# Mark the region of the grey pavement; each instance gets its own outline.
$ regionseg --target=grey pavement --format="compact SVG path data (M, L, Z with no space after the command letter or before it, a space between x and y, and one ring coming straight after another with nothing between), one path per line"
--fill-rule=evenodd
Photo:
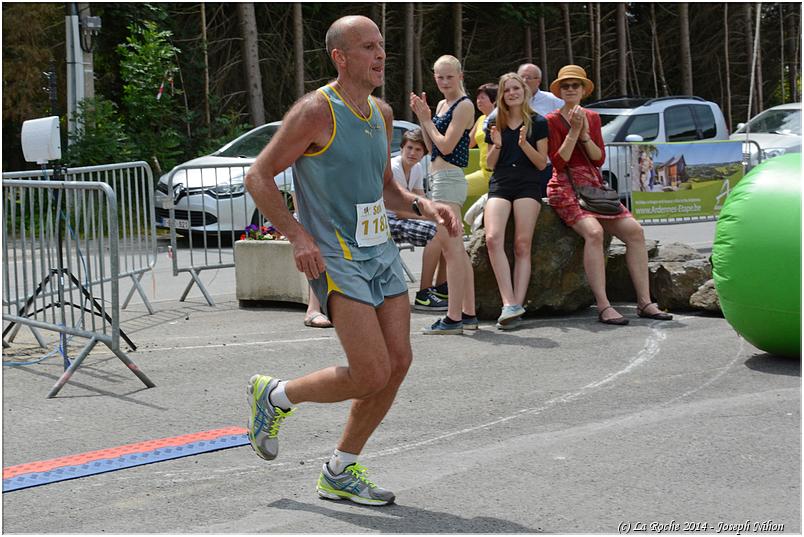
M608 533L685 529L683 524L706 524L706 534L749 521L745 534L771 520L788 533L801 533L801 362L767 355L740 338L721 317L680 314L671 323L638 319L632 303L620 308L633 322L625 328L597 324L594 309L570 315L526 319L521 329L501 333L485 322L477 333L461 336L423 336L420 329L435 319L433 314L412 312L410 331L415 361L393 407L360 457L377 483L396 492L398 504L378 509L317 499L314 486L321 466L336 445L349 404L305 404L282 426L279 459L266 463L245 446L86 477L3 494L3 532L12 533ZM150 316L137 298L123 315L123 328L140 348L128 354L158 386L147 390L112 354L98 346L55 400L44 397L63 369L56 356L36 365L3 368L3 467L247 423L245 383L256 372L287 378L346 361L333 331L303 327L301 305L240 309L234 296L234 269L201 273L217 304L210 308L195 288L184 304L177 301L190 276L173 277L164 250L153 273L142 280L157 312ZM11 351L30 358L41 355L24 328ZM402 253L411 268L418 272L418 251Z

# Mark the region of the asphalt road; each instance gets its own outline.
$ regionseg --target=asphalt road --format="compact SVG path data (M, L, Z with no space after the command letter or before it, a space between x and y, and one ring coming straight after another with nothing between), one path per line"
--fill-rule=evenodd
M411 333L415 362L395 404L360 458L376 482L397 492L397 505L377 509L317 499L314 486L321 466L336 444L349 404L303 404L282 429L279 459L263 462L247 445L3 494L3 532L10 533L600 533L683 530L685 522L713 534L731 524L775 523L790 533L801 533L801 362L767 355L740 338L721 317L679 315L670 323L637 319L632 304L619 309L633 320L627 328L597 324L594 309L570 316L528 319L518 331L500 332L487 322L475 335L426 337L419 332L435 315L413 312ZM256 372L289 378L345 360L332 331L303 327L303 307L240 309L232 296L233 269L204 274L218 306L209 308L196 290L185 304L175 300L189 277L172 277L161 259L155 277L143 280L157 310L152 316L137 302L124 314L123 328L140 347L129 355L158 385L148 390L112 355L98 346L55 400L44 397L63 369L57 357L36 365L3 368L3 467L247 423L244 384ZM24 329L13 352L32 340ZM414 266L416 254L404 254Z

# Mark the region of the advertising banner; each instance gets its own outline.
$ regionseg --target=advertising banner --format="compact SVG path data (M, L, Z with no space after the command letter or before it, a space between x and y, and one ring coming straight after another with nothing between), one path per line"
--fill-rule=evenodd
M631 171L632 213L637 220L717 216L729 192L743 175L741 142L718 141L714 142L652 144L648 143L633 144Z

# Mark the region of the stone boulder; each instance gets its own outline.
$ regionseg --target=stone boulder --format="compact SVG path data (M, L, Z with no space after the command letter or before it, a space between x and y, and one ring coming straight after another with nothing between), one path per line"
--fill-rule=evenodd
M536 226L532 246L532 269L525 307L531 313L571 313L587 307L595 302L587 282L583 266L583 239L562 222L551 207L543 205ZM467 249L474 271L477 314L480 319L487 320L496 319L499 315L502 304L496 280L489 259L485 239L485 230L481 228L471 236ZM510 218L506 232L506 251L510 264L513 269L513 218ZM604 244L607 251L612 238L607 236Z
M606 290L609 300L613 302L636 302L636 294L626 265L625 256L626 249L625 244L616 238L613 238L608 253L606 263ZM649 260L653 258L658 254L659 248L659 241L653 240L646 240L646 248Z
M708 279L690 298L689 304L691 308L717 314L722 314L721 308L713 279Z
M649 271L651 294L662 309L674 311L683 311L692 309L690 305L690 297L707 281L712 278L712 268L708 258L700 258L684 261L655 261L649 263Z

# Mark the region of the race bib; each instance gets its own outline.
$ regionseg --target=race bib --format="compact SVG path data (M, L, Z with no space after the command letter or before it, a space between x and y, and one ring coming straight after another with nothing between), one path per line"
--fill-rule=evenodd
M381 198L374 203L356 204L357 218L355 237L358 246L363 247L375 246L387 242L390 234L383 199Z

